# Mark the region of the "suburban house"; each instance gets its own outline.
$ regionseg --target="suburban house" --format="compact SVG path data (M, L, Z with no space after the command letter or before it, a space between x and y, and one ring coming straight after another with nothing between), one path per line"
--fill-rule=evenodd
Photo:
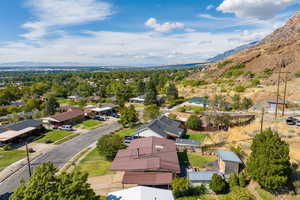
M134 136L143 137L152 137L152 136L171 139L178 138L182 137L186 132L186 130L184 126L179 122L175 120L173 120L165 116L160 116L160 117L141 127L133 134Z
M190 99L183 103L183 105L193 106L206 107L210 104L210 102L207 98L203 97L194 97Z
M209 183L211 182L213 174L217 174L224 178L224 175L221 173L217 171L204 171L200 172L187 172L187 177L190 181L193 186L197 186L202 185L206 186L206 188L209 188Z
M134 184L146 186L163 186L170 185L174 176L180 172L180 167L177 155L176 146L174 141L162 138L154 137L147 137L134 140L130 143L127 149L119 150L112 164L111 170L116 171L123 171L125 172L123 177L122 184Z
M201 152L201 142L197 140L193 140L187 139L177 138L176 140L176 144L178 151L182 152L185 151L197 152Z
M275 112L276 108L276 105L278 105L278 109L282 109L284 106L286 109L287 105L287 102L285 102L282 100L281 99L277 101L272 99L270 99L267 101L268 105L268 112Z
M132 98L129 99L129 102L132 103L137 103L144 104L145 100L145 96L147 95L140 95L140 96ZM163 103L163 98L161 96L157 96L156 99L158 103Z
M141 186L137 186L131 188L118 191L109 193L107 196L107 200L174 200L174 198L171 190L162 189L150 187Z
M21 121L16 123L3 126L0 127L0 145L6 144L12 142L17 142L23 138L34 132L34 131L42 129L42 124L40 121L29 119L31 120L27 120Z
M243 163L238 156L234 152L222 150L217 150L218 157L218 161L219 171L226 175L234 174L238 174L240 172L240 168Z
M208 186L212 178L213 174L217 174L226 179L231 175L229 174L237 174L240 172L241 168L240 168L243 163L240 159L234 152L222 150L217 150L216 152L218 156L218 160L214 162L210 163L215 166L209 168L214 170L202 171L188 171L187 173L187 177L191 182L194 186L200 185L202 184L208 188L207 186Z
M106 105L97 106L89 105L84 108L85 117L86 116L93 117L97 115L109 115L114 112L115 112L115 109L117 106L113 104L104 104Z
M51 116L47 118L44 118L43 121L44 122L52 126L53 126L72 125L80 122L84 120L84 113L82 110L78 109L74 109L66 112L56 114Z

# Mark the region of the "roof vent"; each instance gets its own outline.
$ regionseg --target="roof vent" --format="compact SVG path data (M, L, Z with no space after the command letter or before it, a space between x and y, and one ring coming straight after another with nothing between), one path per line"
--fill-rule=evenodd
M155 148L157 151L163 150L164 148L164 146L160 145L156 145Z

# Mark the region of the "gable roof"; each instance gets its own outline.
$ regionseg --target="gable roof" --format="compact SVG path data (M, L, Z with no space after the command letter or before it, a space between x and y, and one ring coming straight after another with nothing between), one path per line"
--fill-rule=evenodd
M43 124L39 121L30 119L28 120L26 120L11 124L10 124L3 126L0 127L0 134L5 132L9 130L15 131L19 131L25 129L29 127L38 127L42 125Z
M61 122L73 119L77 117L82 116L84 115L83 111L82 111L79 109L75 109L67 112L60 113L50 116L50 119L55 120L53 121Z
M208 99L203 97L194 97L190 99L186 102L190 103L201 104L208 105L210 103Z
M119 150L112 164L112 170L119 171L135 171L152 170L172 172L179 173L180 169L179 163L177 155L176 146L174 141L162 138L154 137L147 137L149 138L144 138L133 140L130 144L127 149Z
M180 137L184 134L185 130L179 126L181 126L181 123L177 121L169 119L169 118L165 116L161 116L156 119L145 125L139 128L134 134L137 135L147 129L149 129L155 132L163 137L165 137L169 135Z
M223 174L221 172L215 171L205 171L201 172L188 172L188 174L187 175L189 180L193 182L194 180L194 182L201 181L211 181L212 179L213 174L217 174L223 177L224 178Z
M236 153L229 151L222 150L218 150L216 151L220 159L224 161L234 162L239 163L243 163L237 155Z
M169 172L138 172L126 171L124 174L122 182L124 184L129 184L148 185L152 186L155 185L170 185L172 182L173 178L173 174Z
M137 186L131 188L114 192L112 192L107 195L107 199L110 200L157 200L174 200L174 198L171 190L161 189L150 187L141 186Z

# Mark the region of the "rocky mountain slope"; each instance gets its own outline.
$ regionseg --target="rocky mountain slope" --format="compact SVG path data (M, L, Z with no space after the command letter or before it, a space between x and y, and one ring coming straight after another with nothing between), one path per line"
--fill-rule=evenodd
M259 78L264 80L260 80L260 81L272 83L276 80L277 76L274 72L278 71L280 67L280 63L284 62L286 66L285 70L290 71L289 78L291 79L296 77L300 72L300 11L298 11L284 26L278 29L264 39L258 44L227 57L222 61L212 64L206 69L198 74L191 75L191 79L204 79L209 81L213 81L223 79L232 79L244 82L254 77L258 78L258 74L260 74ZM242 64L241 65L237 67L238 64Z

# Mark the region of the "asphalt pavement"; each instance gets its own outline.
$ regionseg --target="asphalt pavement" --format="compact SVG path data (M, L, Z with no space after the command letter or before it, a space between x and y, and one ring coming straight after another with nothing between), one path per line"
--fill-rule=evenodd
M90 145L96 141L102 136L117 130L121 127L118 122L113 122L113 123L105 125L102 127L92 130L89 132L78 136L66 142L59 145L55 148L34 160L32 161L32 167L33 172L35 168L41 164L47 162L52 162L58 168L63 167L71 158L82 150ZM10 177L0 184L0 199L12 192L20 185L20 180L24 180L27 181L29 177L29 171L27 166L25 166L20 169L14 174L10 176Z

